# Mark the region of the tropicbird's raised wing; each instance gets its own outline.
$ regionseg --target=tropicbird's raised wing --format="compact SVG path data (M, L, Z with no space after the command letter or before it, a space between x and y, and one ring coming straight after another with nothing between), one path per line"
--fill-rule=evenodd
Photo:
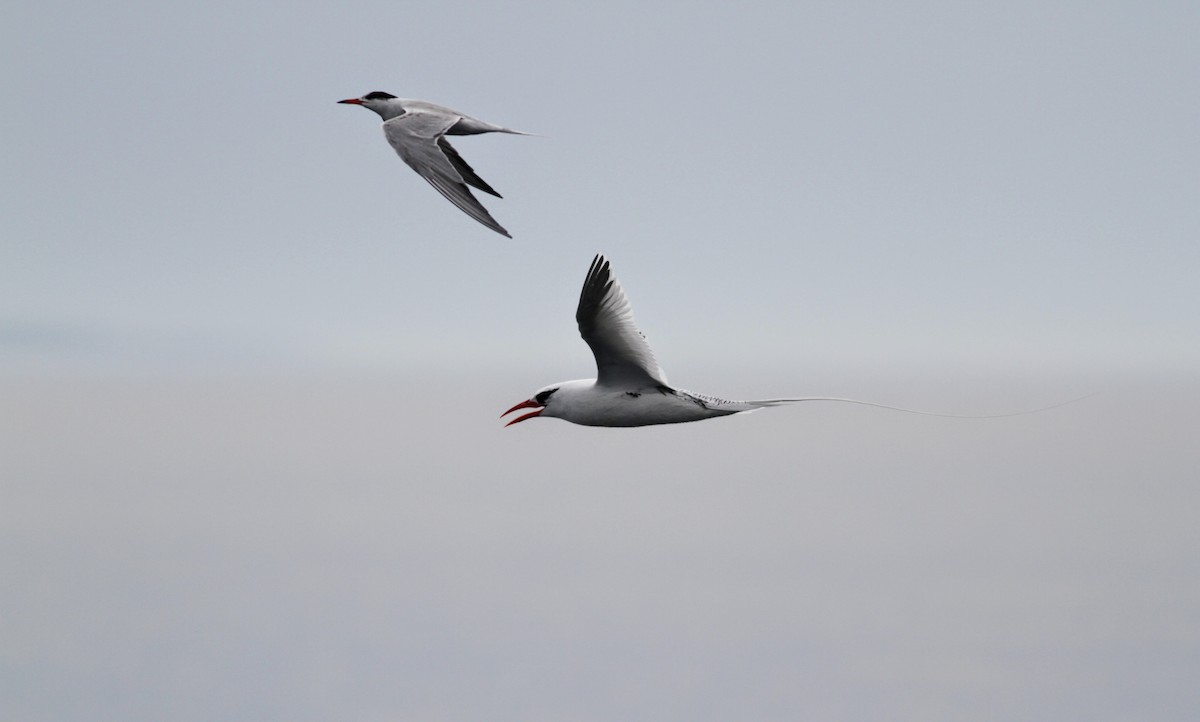
M603 255L598 254L592 263L582 289L576 316L581 335L591 348L597 361L597 385L667 385L666 377L644 336L636 326L629 301Z

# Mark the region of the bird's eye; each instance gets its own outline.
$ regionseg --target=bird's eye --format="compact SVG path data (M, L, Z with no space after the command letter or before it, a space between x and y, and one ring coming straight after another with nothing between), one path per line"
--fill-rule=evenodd
M380 91L374 91L363 96L363 100L375 100L392 99L397 97L389 93Z
M555 388L540 393L535 396L535 401L540 405L545 406L548 399L554 392L559 389Z

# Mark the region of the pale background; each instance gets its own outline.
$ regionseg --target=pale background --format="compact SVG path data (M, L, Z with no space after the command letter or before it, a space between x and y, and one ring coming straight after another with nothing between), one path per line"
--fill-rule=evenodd
M16 3L0 12L0 591L0 720L165 720L1191 720L1200 706L1200 27L1196 3L559 3ZM1005 413L1095 395L1051 412L966 422L816 402L700 424L628 430L588 429L546 419L503 430L497 414L546 384L594 373L572 319L579 286L595 251L608 253L672 382L723 396L840 395L952 413ZM393 156L372 113L334 103L375 89L429 100L541 136L460 138L458 150L506 198L483 201L516 238L498 237L456 210Z

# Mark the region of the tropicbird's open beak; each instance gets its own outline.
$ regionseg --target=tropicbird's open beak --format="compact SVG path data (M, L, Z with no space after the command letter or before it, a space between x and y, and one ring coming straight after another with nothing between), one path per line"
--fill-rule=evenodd
M543 410L542 405L533 400L526 400L514 406L502 414L501 418L514 411L524 408L534 408L536 410L517 417L506 424L505 427L507 427L533 417L539 416Z

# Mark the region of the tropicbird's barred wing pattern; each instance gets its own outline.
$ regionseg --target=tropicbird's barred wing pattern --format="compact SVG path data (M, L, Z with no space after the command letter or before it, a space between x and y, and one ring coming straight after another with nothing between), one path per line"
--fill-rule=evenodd
M597 385L655 386L667 384L666 377L644 336L638 329L634 320L630 302L611 270L609 262L599 253L593 260L581 292L576 318L581 335L592 350L597 364Z

